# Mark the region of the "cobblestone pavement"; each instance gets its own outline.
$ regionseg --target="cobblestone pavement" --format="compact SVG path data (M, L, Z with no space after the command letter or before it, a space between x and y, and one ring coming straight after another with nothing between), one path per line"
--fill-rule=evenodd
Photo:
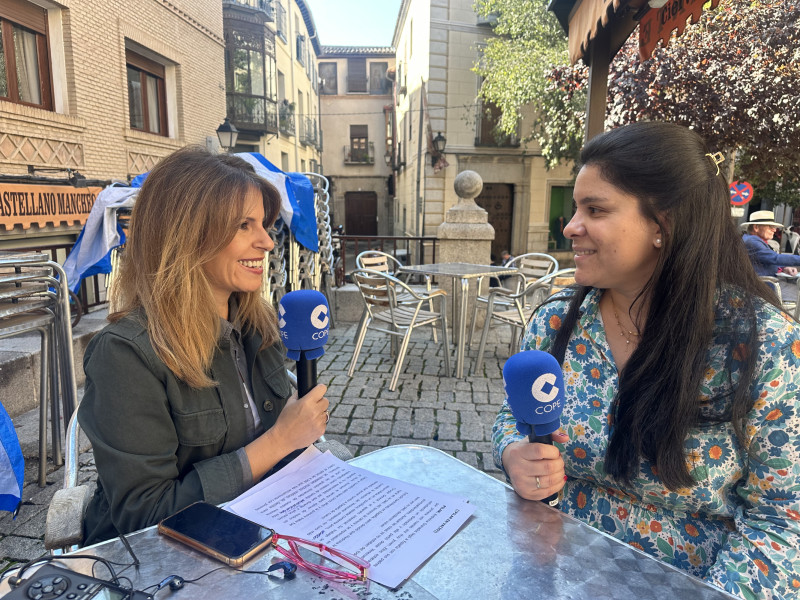
M353 352L356 324L341 324L331 331L325 355L318 362L319 382L327 385L331 416L326 435L347 445L356 456L390 445L403 444L420 444L436 447L479 469L500 478L491 456L491 426L504 397L501 368L508 355L510 331L506 326L492 331L486 348L484 365L481 376L467 376L461 379L445 376L441 342L435 343L426 329L414 332L397 390L393 392L388 389L395 362L390 352L391 343L386 334L368 332L354 376L348 378L347 371ZM56 469L50 460L46 488L39 488L36 482L38 459L38 411L32 411L14 420L26 460L26 473L22 507L15 521L6 512L0 519L0 572L15 563L32 559L44 553L43 539L46 513L52 496L63 484L63 468ZM81 483L96 479L92 454L88 448L80 455ZM470 371L478 346L476 339L472 351L467 353L465 372Z

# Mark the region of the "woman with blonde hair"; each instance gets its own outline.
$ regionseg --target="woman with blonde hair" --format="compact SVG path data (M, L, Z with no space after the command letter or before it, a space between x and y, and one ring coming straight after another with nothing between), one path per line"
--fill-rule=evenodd
M137 198L128 239L112 299L119 309L108 317L111 323L92 340L85 354L86 387L78 418L92 444L98 473L98 487L87 511L84 527L87 545L153 524L199 499L216 504L232 499L324 433L328 413L322 384L300 399L292 398L274 309L260 297L264 257L274 247L268 231L279 214L280 194L242 159L189 146L165 158L149 174Z

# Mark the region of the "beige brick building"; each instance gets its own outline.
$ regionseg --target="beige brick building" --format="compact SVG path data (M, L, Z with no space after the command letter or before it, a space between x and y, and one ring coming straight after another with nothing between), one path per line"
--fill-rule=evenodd
M565 167L547 171L537 145L518 142L526 132L521 130L519 136L497 136L494 129L496 111L476 100L481 81L471 69L479 58L484 40L494 35L488 22L480 20L472 8L473 0L403 0L393 40L396 51L397 77L396 117L397 137L394 141L397 171L397 191L394 209L395 232L399 235L434 235L447 210L457 203L452 183L457 174L467 168L478 172L484 180L484 191L475 201L489 212L489 222L495 227L496 237L491 252L497 256L504 248L515 254L545 250L558 242L559 216L564 217L571 207L571 171ZM433 150L432 141L440 132L447 139L443 164ZM524 122L531 123L530 112Z
M1 0L0 5L0 29L4 41L3 68L0 72L0 174L8 176L0 186L6 192L26 183L21 177L36 169L32 176L65 177L76 170L85 178L101 180L124 179L148 170L162 157L186 144L207 144L226 115L222 0L61 0ZM0 216L0 247L38 247L72 243L86 215L41 214L26 228L13 210Z

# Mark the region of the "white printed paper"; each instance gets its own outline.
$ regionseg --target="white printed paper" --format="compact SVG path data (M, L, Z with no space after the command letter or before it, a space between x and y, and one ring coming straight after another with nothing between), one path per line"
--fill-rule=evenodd
M456 533L474 511L473 507L462 498L375 474L343 462L329 453L324 453L294 469L292 463L279 472L280 477L276 482L270 478L261 483L255 494L252 490L229 503L229 510L282 534L317 541L355 555L370 563L369 578L390 588L397 587Z

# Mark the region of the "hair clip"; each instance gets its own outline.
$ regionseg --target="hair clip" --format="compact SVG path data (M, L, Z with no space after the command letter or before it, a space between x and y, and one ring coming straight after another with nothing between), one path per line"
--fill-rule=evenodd
M716 176L720 175L720 170L719 165L724 162L725 158L722 152L718 152L714 153L706 153L705 156L709 157L715 165L717 170L716 172Z

